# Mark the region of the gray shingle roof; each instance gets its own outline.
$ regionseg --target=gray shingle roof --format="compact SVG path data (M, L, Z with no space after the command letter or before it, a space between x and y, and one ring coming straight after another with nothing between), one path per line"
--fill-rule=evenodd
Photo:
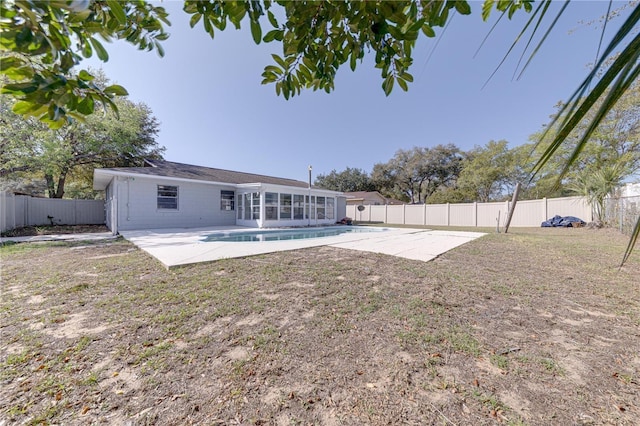
M227 170L186 164L161 160L155 160L147 159L145 167L133 167L109 168L103 170L108 170L146 175L170 177L215 182L235 184L263 183L286 186L304 188L308 188L308 183L296 180Z

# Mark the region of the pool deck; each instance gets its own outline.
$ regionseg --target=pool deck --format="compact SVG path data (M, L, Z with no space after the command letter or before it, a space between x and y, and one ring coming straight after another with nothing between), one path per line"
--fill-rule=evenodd
M421 229L391 228L383 232L348 233L336 236L307 239L259 242L203 242L204 235L221 231L238 232L253 230L250 228L226 227L209 227L205 228L155 229L153 230L121 231L122 236L157 259L168 268L182 265L263 254L272 252L294 250L322 246L328 246L384 254L422 261L428 261L447 251L480 237L486 234L475 232L438 231Z

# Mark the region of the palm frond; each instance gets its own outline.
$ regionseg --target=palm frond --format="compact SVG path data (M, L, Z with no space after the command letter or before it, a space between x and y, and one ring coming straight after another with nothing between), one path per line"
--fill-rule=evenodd
M545 0L541 2L532 14L522 30L516 38L500 62L484 84L483 88L485 87L497 72L504 63L515 47L527 31L530 26L540 12L540 15L532 32L531 37L532 37L536 33L537 29L540 25L551 3L551 0ZM508 12L504 11L500 19ZM527 44L527 47L531 41L531 38Z
M622 260L620 266L621 267L623 266L630 256L633 250L638 238L640 234L640 219L639 217L633 230Z

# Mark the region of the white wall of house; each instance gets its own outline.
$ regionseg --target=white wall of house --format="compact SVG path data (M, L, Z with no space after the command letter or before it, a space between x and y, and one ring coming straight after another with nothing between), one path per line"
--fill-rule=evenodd
M136 175L129 177L115 176L109 187L108 194L112 194L114 198L107 197L109 208L106 214L117 215L107 219L107 223L111 225L113 231L114 219L116 230L123 230L165 228L193 228L197 227L235 225L235 211L221 209L221 190L228 190L235 191L234 186L223 186L215 184L210 184ZM158 185L174 186L178 187L178 209L164 209L158 208Z

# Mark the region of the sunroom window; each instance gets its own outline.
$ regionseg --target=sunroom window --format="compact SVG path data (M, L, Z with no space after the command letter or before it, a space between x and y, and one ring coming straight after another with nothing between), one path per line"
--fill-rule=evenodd
M265 220L278 220L278 193L274 193L266 192L265 195Z

